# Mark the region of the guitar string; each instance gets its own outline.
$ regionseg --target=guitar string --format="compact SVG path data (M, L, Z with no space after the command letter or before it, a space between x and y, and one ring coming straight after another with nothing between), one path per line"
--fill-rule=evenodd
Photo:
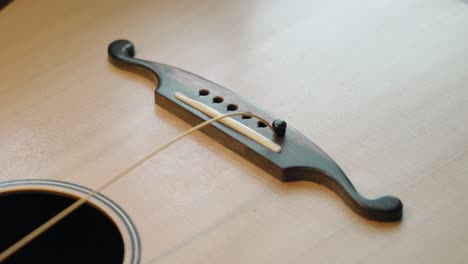
M265 123L264 119L254 114L246 112L236 112L222 115L208 120L198 125L193 127L173 138L132 165L115 176L95 190L79 199L69 206L48 220L12 245L1 253L0 254L0 262L2 262L16 252L43 233L58 222L73 212L96 195L111 185L115 182L128 174L133 170L151 158L156 154L179 140L204 127L223 118L239 115L253 117ZM269 126L272 130L275 136L275 132L271 126Z

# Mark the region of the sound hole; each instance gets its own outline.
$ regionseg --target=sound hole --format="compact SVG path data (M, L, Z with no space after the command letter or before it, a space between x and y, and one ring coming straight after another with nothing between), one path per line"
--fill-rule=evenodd
M124 243L121 235L115 223L105 214L91 204L86 203L7 259L5 263L122 263L124 258ZM18 240L77 200L57 193L26 191L28 192L13 192L0 195L0 238L0 252L2 252Z

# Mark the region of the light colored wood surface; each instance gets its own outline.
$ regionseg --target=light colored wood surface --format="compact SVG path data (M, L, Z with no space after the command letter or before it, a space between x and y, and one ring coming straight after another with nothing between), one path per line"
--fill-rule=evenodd
M459 0L361 1L123 1L16 1L0 12L0 59L0 181L28 178L60 179L94 188L190 126L153 104L153 84L140 77L116 69L107 62L106 46L114 39L127 38L135 43L138 57L166 63L194 72L231 89L284 119L328 152L347 173L358 189L366 195L395 194L404 202L404 220L398 224L380 224L362 219L347 208L333 192L313 183L282 183L200 133L186 139L150 160L104 193L125 208L136 224L143 244L143 262L158 263L465 263L468 258L468 68L468 2Z

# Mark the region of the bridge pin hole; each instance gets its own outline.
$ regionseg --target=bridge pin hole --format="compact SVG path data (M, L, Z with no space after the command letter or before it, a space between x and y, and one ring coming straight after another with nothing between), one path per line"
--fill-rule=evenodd
M206 89L203 89L199 90L199 95L201 96L205 96L209 95L210 91Z
M234 104L231 104L227 105L227 110L230 111L236 111L238 108L238 106Z
M263 128L267 127L267 126L264 122L260 121L258 121L257 124L258 127Z
M216 95L213 99L213 103L222 103L224 101L223 97L217 96Z

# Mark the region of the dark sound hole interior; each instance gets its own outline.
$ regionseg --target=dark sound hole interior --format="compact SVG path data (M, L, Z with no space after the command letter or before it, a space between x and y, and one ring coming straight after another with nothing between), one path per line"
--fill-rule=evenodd
M124 256L124 246L122 237L115 223L105 214L90 204L86 203L7 259L6 263L122 263ZM16 192L0 194L0 252L2 252L18 240L74 202L76 199L58 194L45 192L29 192Z

